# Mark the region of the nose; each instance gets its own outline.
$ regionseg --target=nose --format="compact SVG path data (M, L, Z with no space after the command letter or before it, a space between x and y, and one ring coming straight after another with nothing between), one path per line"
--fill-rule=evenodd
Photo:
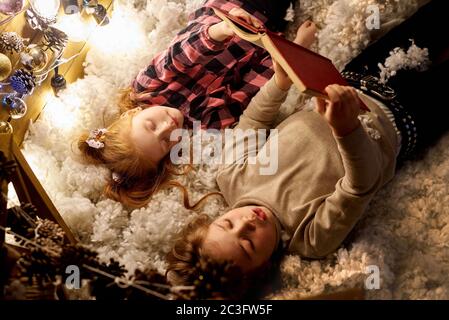
M238 220L236 227L236 231L238 234L250 232L255 230L256 226L255 225L255 216L250 216L246 217L242 217L242 218Z
M165 121L161 123L158 129L158 135L160 136L164 136L169 135L174 127L173 123L170 121Z

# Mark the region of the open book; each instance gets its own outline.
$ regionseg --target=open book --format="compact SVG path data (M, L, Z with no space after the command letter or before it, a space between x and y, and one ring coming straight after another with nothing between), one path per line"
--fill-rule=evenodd
M229 25L240 38L251 42L266 49L277 63L279 63L299 90L300 92L321 98L328 99L325 89L328 85L337 84L347 86L348 84L333 64L331 60L297 44L263 27L257 28L249 24L237 17L231 15L217 8L213 8L217 16L229 24ZM366 105L360 100L362 109L366 111L370 111Z

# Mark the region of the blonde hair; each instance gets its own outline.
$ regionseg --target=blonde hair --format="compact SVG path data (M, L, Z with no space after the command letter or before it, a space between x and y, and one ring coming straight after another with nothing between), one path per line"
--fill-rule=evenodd
M198 202L193 205L189 203L188 192L184 186L177 181L168 179L172 176L186 174L193 168L190 166L185 166L183 170L179 170L171 163L168 155L158 163L152 163L141 154L134 145L129 137L132 123L132 116L128 117L121 117L110 125L105 132L99 139L105 146L101 148L94 148L88 145L86 141L89 137L89 133L85 133L78 139L78 147L85 161L92 164L103 164L113 173L118 175L121 179L110 179L104 190L105 195L110 198L131 207L141 207L147 204L151 200L151 196L162 187L175 187L181 190L183 197L184 206L188 209L195 209L202 205L205 199L212 195L222 195L217 192L210 193L202 197ZM122 100L121 106L126 106ZM129 93L122 96L129 96Z
M231 264L230 267L224 267L230 263L226 261L215 261L205 254L202 249L208 230L213 220L208 216L203 214L197 217L184 228L178 235L171 251L167 254L166 259L168 266L166 272L167 280L173 285L181 286L184 285L195 285L198 291L198 278L205 278L204 262L212 262L213 266L223 266L218 268L221 272L214 270L209 270L208 286L213 296L215 288L211 288L211 284L218 283L217 287L221 291L219 297L227 299L258 298L276 290L280 283L278 268L282 252L281 250L276 250L270 260L259 268L248 273L243 273L241 269ZM210 297L200 296L200 298L212 298ZM222 282L225 277L226 281ZM275 278L276 281L271 281Z
M127 87L129 88L123 89L120 91L119 104L120 113L122 113L140 106L145 106L142 104L140 104L135 101L131 98L131 93L134 91L132 87Z

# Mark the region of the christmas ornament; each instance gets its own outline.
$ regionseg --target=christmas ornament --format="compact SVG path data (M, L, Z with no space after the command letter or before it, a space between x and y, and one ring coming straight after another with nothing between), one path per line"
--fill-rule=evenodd
M95 9L98 5L98 0L83 0L83 4L82 4L84 9L85 9L88 14L93 14L95 11Z
M10 95L5 95L2 100L2 106L6 108L8 111L12 119L19 119L23 117L26 114L27 110L27 104L21 99L13 94L8 94Z
M56 67L54 76L51 79L51 85L54 92L55 96L58 96L60 91L65 88L66 88L66 80L63 75L59 74L59 67Z
M60 0L29 0L32 10L40 17L47 19L56 19L57 14L60 6Z
M78 0L62 0L62 5L64 9L64 13L67 15L75 14L80 12L80 8L78 2Z
M13 129L10 123L9 122L1 121L0 122L0 134L11 134L13 133Z
M0 54L0 81L2 81L4 80L8 77L12 70L12 65L10 59L5 55L1 53Z
M98 4L95 9L93 16L96 21L98 25L103 26L107 25L110 22L108 17L106 8L103 5L99 4Z
M49 49L54 52L55 50L58 51L62 51L67 43L68 39L68 37L65 33L58 29L53 27L50 27L44 31L44 38L43 42L46 47L45 49Z
M34 72L38 72L44 69L48 62L48 57L44 50L39 46L35 44L30 45L21 53L20 58L21 63L29 70Z
M36 87L35 79L34 75L30 72L24 69L20 69L16 71L15 71L13 75L10 77L10 84L13 89L18 93L22 95L30 94L34 89L35 85Z
M17 13L22 9L23 5L23 0L0 0L0 13L7 15L12 15Z
M174 287L169 284L165 276L156 270L137 271L126 277L126 269L116 261L112 259L107 263L99 260L98 253L80 244L72 244L68 241L62 228L56 223L47 219L41 219L37 216L35 208L28 204L23 204L7 210L7 224L15 235L17 239L21 239L21 245L26 249L16 263L16 272L10 275L6 287L6 297L18 299L69 299L77 296L76 292L71 292L65 284L71 274L66 272L68 266L73 265L78 267L83 279L87 281L87 289L85 298L100 300L123 300L188 299L192 297L204 297L204 294L216 289L214 285L210 286L208 272L217 275L217 269L204 270L213 265L204 263L196 270L199 278L203 283L205 292L189 295L194 287ZM219 270L226 272L231 270L226 267ZM221 284L227 277L219 277ZM0 164L5 161L0 154Z
M24 40L18 35L14 32L3 32L0 36L0 51L3 52L10 52L11 54L15 51L16 52L21 52L25 46L24 44Z
M42 31L46 30L49 26L50 25L55 23L56 22L56 18L47 18L43 17L38 14L31 8L27 10L26 9L25 15L27 22L32 29L34 30L38 30Z

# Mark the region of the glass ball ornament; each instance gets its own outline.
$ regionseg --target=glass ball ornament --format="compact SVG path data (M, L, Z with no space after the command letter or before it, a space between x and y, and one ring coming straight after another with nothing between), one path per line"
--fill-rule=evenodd
M5 55L1 53L0 54L0 81L2 81L6 79L10 74L12 71L12 64L9 58Z
M46 66L48 62L48 56L42 47L35 44L30 44L20 55L20 60L23 65L29 70L36 72L42 71Z
M24 0L0 0L0 13L7 15L12 15L16 14L22 10L24 4Z
M11 134L13 133L13 129L12 125L8 122L2 121L0 121L0 134Z
M12 119L19 119L23 117L26 114L27 110L27 105L25 101L18 97L13 95L5 95L2 99L2 103L3 107L7 108L9 114Z
M52 19L56 17L60 4L60 0L29 0L29 2L31 6L35 13L39 15L41 17L47 19Z

